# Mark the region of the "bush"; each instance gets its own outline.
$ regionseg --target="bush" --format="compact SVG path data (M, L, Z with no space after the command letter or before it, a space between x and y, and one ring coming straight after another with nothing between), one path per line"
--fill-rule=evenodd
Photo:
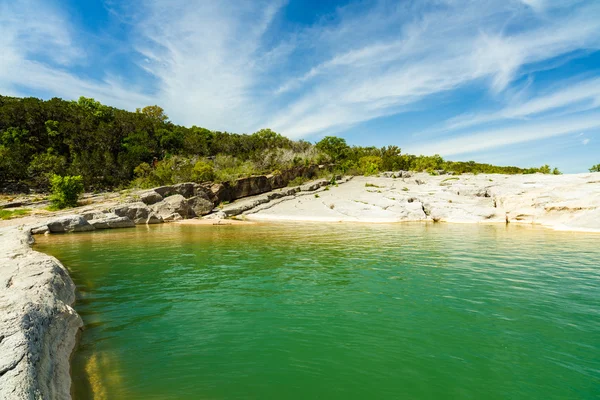
M51 194L50 198L53 208L62 209L68 207L76 207L79 197L84 192L83 180L82 176L67 176L53 175L50 180L52 194Z
M600 172L600 164L598 164L593 166L588 170L591 172Z
M192 170L192 180L197 182L201 182L210 181L214 180L215 174L213 166L209 163L204 161L199 161L195 163L195 164Z
M359 158L359 167L362 173L367 176L377 174L381 170L382 166L382 161L381 157L375 156L367 156Z

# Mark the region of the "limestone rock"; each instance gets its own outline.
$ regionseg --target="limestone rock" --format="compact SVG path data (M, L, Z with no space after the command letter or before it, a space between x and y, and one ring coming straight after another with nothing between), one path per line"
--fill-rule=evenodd
M209 200L205 197L200 196L197 196L187 199L187 203L189 207L190 211L190 215L197 216L201 216L209 214L214 208L214 204Z
M77 333L83 323L71 305L75 299L75 287L65 268L55 258L33 251L28 244L33 240L27 231L14 228L0 229L0 311L0 383L0 398L4 400L39 399L59 400L70 399L70 388L71 384L69 360L74 346Z
M147 224L151 218L152 210L142 202L135 202L133 203L129 203L118 206L113 209L113 213L120 217L126 217L133 221L136 224Z
M178 214L183 218L187 218L193 216L193 212L190 207L186 199L182 195L176 194L178 195L173 195L166 198L162 201L153 205L152 208L156 214L164 218L172 216L174 213Z
M44 234L48 232L49 232L49 230L48 225L42 225L35 227L31 228L31 234L35 235L38 234Z
M80 215L67 215L55 219L48 223L48 230L52 233L81 232L94 230L94 228L85 218Z
M102 215L89 221L90 225L91 225L96 229L104 229L123 228L134 227L135 225L133 221L127 217L120 217L115 214L102 214Z
M183 196L184 198L188 198L194 196L194 192L196 184L191 182L183 183L173 185L160 187L152 189L157 193L164 198L177 194Z
M151 205L154 204L163 200L163 196L162 196L157 192L153 190L149 190L151 191L144 192L140 194L140 199L143 203L147 205Z

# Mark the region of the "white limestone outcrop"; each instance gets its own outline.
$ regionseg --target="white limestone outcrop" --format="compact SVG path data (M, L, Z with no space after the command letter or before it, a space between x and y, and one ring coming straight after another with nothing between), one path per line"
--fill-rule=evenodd
M434 176L424 173L387 174L376 177L357 177L340 186L329 186L327 190L321 189L309 196L297 194L281 199L275 204L262 204L244 211L244 217L251 220L270 221L332 221L377 222L432 221L467 223L522 223L537 224L561 230L584 231L600 231L600 173L564 175L508 175L490 174L450 176L446 175Z
M82 326L82 320L71 306L75 300L75 287L65 268L53 257L32 250L29 245L34 241L28 229L12 228L0 229L0 398L5 400L18 399L70 399L70 388L71 384L69 360L76 341L77 332Z

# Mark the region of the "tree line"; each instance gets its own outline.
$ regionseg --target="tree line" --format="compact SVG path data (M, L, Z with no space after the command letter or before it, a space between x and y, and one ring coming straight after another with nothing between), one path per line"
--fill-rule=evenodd
M198 126L186 127L171 123L160 106L149 106L131 112L104 105L94 99L82 97L75 101L66 101L56 97L46 101L31 97L23 98L0 96L0 188L12 183L25 184L35 189L46 190L53 176L81 176L86 190L102 190L133 186L144 187L188 181L229 181L245 176L272 172L303 165L332 163L338 171L349 174L371 174L388 170L409 170L436 173L443 171L458 173L560 173L557 169L551 170L548 165L537 168L504 167L478 163L448 161L439 156L418 156L402 153L398 146L374 147L349 146L342 138L328 136L315 144L302 140L293 141L267 128L251 134L241 134L209 130Z

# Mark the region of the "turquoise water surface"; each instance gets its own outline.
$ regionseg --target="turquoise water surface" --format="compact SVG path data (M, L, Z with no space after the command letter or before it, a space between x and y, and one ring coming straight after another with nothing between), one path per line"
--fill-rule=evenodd
M39 237L36 249L57 256L68 268L78 288L77 308L86 326L72 363L75 399L549 399L591 399L600 397L600 235L556 232L528 227L433 224L363 225L344 224L296 224L233 226L188 226L171 224L120 230Z

